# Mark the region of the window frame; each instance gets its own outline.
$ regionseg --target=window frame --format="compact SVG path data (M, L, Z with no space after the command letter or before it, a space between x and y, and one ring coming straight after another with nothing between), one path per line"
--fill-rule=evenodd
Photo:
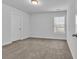
M62 15L62 16L54 16L54 19L55 17L64 17L65 18L65 20L64 20L64 25L65 27L64 27L64 30L65 32L55 32L54 29L53 29L53 31L55 34L66 34L66 15ZM56 25L54 24L55 19L53 20L53 25ZM53 28L54 28L54 27Z

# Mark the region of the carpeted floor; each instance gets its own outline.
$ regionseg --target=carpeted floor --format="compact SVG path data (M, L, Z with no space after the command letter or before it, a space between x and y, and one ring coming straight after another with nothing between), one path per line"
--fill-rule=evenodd
M18 41L15 42L9 45L3 47L3 51L2 54L3 52L2 56L3 54L3 59L74 59L72 57L69 49L66 41L64 40L57 40L53 39L55 40L47 39L36 39L32 38L34 39L29 39Z

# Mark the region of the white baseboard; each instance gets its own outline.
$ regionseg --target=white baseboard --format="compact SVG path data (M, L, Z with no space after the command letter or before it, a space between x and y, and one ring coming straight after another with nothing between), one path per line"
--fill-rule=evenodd
M22 38L19 40L23 40L29 38L29 36L27 36Z
M14 41L23 40L29 38L28 36L17 40L13 40L8 42L2 43L2 46L5 46L14 42Z
M61 38L53 37L49 37L37 36L32 36L30 37L38 38L42 38L53 39L65 40L67 40L65 38Z
M12 41L8 42L7 42L3 44L2 42L2 46L4 46L12 43Z
M25 37L24 37L20 39L17 39L19 40L23 40L29 38L41 38L52 39L56 39L63 40L67 40L63 38L59 38L49 37L37 36L30 36L32 37L27 36ZM17 41L17 40L13 40L13 41L7 42L4 44L1 45L4 46L10 44L14 41Z
M67 43L69 48L72 55L73 59L77 59L75 54L74 53L71 43L67 40Z

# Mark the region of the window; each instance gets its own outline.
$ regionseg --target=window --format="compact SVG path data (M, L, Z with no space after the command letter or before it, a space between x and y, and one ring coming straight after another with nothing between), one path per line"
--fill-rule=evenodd
M54 17L54 32L61 33L65 33L65 16L60 16L62 17Z

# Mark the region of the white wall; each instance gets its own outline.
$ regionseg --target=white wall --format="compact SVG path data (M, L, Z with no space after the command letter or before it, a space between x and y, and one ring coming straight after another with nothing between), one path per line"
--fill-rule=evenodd
M72 34L76 33L75 32L75 25L76 21L75 23L76 20L75 15L76 17L74 9L74 4L70 6L67 11L67 41L71 52L73 57L73 59L77 59L77 38L73 37L72 38Z
M2 7L3 11L2 14L3 12L2 16L3 20L2 18L2 22L3 24L2 25L3 29L2 27L3 31L3 34L2 32L3 37L2 42L3 45L10 43L16 39L12 39L15 38L16 35L14 36L11 35L15 32L12 32L12 28L13 30L12 25L14 25L13 21L14 22L16 22L16 18L17 17L19 13L22 17L22 23L23 21L22 26L23 24L22 29L23 27L22 34L23 32L22 37L23 38L27 38L28 37L30 33L29 28L29 16L30 18L29 14L28 14L24 12L22 12L22 11L7 5L3 3ZM13 14L14 12L16 15L16 17L15 16L12 18Z
M10 37L11 39L11 20L10 13L11 9L5 5L3 3L2 8L2 37L3 35L2 40L2 44L6 44L6 43L11 41Z
M54 22L53 24L54 20L54 16L62 16L66 15L66 12L64 11L62 12L55 12L41 13L36 13L31 15L31 32L32 32L31 36L34 37L48 38L61 39L65 39L65 34L59 33L54 33Z
M30 31L30 15L29 14L25 14L24 16L23 25L23 39L28 38L29 37L31 32Z

